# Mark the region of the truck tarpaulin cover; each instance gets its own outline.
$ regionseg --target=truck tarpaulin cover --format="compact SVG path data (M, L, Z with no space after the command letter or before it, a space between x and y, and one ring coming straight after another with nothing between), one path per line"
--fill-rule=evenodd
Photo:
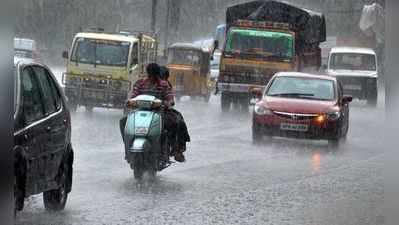
M294 6L283 2L263 0L259 0L228 7L226 14L226 21L229 26L238 20L268 21L273 22L286 23L290 24L291 27L299 32L299 40L310 44L313 43L318 43L326 41L326 29L325 18L323 14L300 8Z

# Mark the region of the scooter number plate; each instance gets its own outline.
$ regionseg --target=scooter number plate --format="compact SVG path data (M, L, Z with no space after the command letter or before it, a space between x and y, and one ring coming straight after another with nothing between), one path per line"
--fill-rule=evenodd
M148 128L144 127L138 127L135 129L135 133L138 134L147 134L148 132Z

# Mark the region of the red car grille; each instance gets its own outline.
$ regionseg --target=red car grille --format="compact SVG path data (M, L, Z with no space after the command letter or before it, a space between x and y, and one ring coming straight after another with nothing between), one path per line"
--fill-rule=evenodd
M294 113L282 112L274 111L273 113L278 116L283 118L298 121L306 121L315 119L318 115L319 114L306 114Z

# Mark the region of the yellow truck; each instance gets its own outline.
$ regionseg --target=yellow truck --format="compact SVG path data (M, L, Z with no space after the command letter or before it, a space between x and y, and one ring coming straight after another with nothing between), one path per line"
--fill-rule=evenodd
M73 40L71 50L63 52L63 57L67 59L67 69L63 76L62 80L65 87L65 93L68 99L68 103L71 110L75 111L78 106L85 106L87 111L92 111L93 107L112 108L117 108L122 109L132 86L140 77L145 76L145 66L149 63L156 62L157 54L157 41L154 35L148 34L141 32L132 33L128 32L112 33L107 33L101 30L78 33Z
M283 71L318 71L321 65L321 51L319 44L326 40L326 28L323 14L300 8L278 1L262 1L258 0L229 7L226 12L226 39L222 48L219 77L218 78L217 91L221 93L221 105L222 111L228 111L232 105L248 112L252 88L264 88L274 74ZM215 50L220 46L219 40L215 40Z

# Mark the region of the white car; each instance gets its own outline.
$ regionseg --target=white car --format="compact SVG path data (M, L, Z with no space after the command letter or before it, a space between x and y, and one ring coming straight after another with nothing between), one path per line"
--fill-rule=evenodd
M341 84L345 95L350 95L355 98L362 100L366 100L370 106L376 106L378 97L378 69L377 56L374 50L368 48L346 47L335 47L331 49L328 61L328 66L327 71L328 75L337 77Z

